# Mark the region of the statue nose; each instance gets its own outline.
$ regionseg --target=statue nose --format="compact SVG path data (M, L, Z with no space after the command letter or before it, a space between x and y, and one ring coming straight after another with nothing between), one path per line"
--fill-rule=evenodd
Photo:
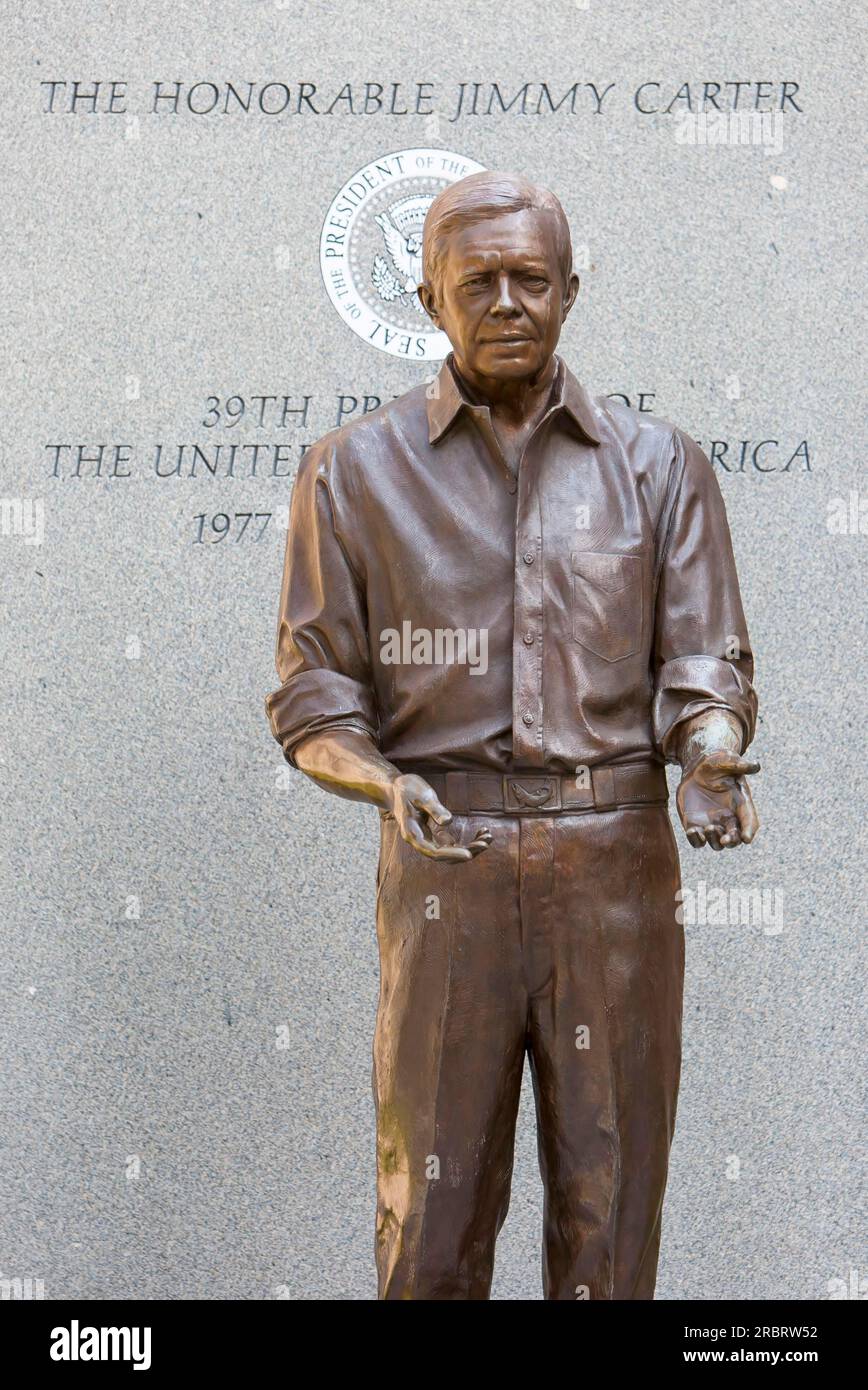
M506 275L499 277L497 291L497 299L494 308L494 312L510 312L514 310L516 306L510 290L509 278Z

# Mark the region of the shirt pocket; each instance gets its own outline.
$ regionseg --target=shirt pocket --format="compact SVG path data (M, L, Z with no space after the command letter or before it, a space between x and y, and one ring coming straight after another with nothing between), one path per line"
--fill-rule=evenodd
M641 648L643 633L643 562L641 556L616 553L592 552L573 552L571 556L572 584L572 634L575 641L605 661L612 662L623 660L637 653Z

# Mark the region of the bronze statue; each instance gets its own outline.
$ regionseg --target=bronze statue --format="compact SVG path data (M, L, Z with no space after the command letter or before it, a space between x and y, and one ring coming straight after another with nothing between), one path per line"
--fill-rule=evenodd
M682 765L676 806L690 844L721 849L751 842L759 825L745 777L759 767L744 758L756 721L753 665L722 497L708 459L681 429L586 392L554 351L579 288L564 211L554 194L513 175L483 171L448 187L433 200L424 227L422 305L454 347L435 380L324 436L304 455L294 490L279 619L277 667L283 685L266 700L272 729L288 761L331 792L377 805L382 820L376 908L382 982L373 1054L378 1143L377 1261L380 1299L488 1299L496 1238L508 1209L516 1118L525 1053L531 1061L545 1199L543 1286L547 1300L653 1298L661 1216L680 1074L684 938L676 914L680 864L667 809L666 760Z

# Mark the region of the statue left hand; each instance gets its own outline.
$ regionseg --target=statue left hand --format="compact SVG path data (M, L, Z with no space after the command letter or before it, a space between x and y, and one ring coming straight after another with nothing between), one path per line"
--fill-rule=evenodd
M753 841L759 827L759 820L745 776L760 771L759 763L748 761L732 751L720 750L701 756L683 777L677 792L676 801L678 812L689 842L696 849L708 843L715 851Z

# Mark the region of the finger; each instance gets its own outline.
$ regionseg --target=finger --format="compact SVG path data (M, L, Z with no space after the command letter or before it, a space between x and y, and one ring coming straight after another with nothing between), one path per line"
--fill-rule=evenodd
M475 857L489 847L492 841L491 831L486 828L482 828L475 834L473 839L467 847L472 857Z
M492 840L490 831L482 830L466 845L454 844L443 847L435 846L436 852L429 857L456 862L466 862L477 857L490 847Z
M419 821L412 816L408 816L403 825L399 825L399 830L405 842L418 852L432 859L447 862L468 862L490 844L490 832L485 830L477 848L451 844L438 845L433 839L427 837Z
M428 848L419 846L419 849L425 856L435 860L446 862L467 862L475 857L468 848L460 846L448 846Z
M466 847L455 846L451 854L435 856L437 857L450 858L459 861L474 859L490 847L492 840L491 832L483 828Z
M722 848L735 847L741 842L738 821L736 816L727 815L721 825L720 844Z
M747 783L740 779L737 783L737 797L736 814L739 824L741 840L746 844L750 844L754 839L759 828L759 819L749 787Z
M722 833L721 827L715 824L707 827L705 831L706 841L713 850L719 852L723 847L720 842L720 836Z
M446 846L440 847L431 839L427 837L420 823L415 817L408 815L403 825L399 827L403 839L414 849L425 854L433 854Z
M701 828L694 826L686 828L687 838L692 847L697 848L704 846L705 842L705 838Z
M473 857L468 848L457 845L447 845L439 846L431 840L426 839L417 822L409 821L407 831L403 838L416 851L431 859L449 862L465 862Z

